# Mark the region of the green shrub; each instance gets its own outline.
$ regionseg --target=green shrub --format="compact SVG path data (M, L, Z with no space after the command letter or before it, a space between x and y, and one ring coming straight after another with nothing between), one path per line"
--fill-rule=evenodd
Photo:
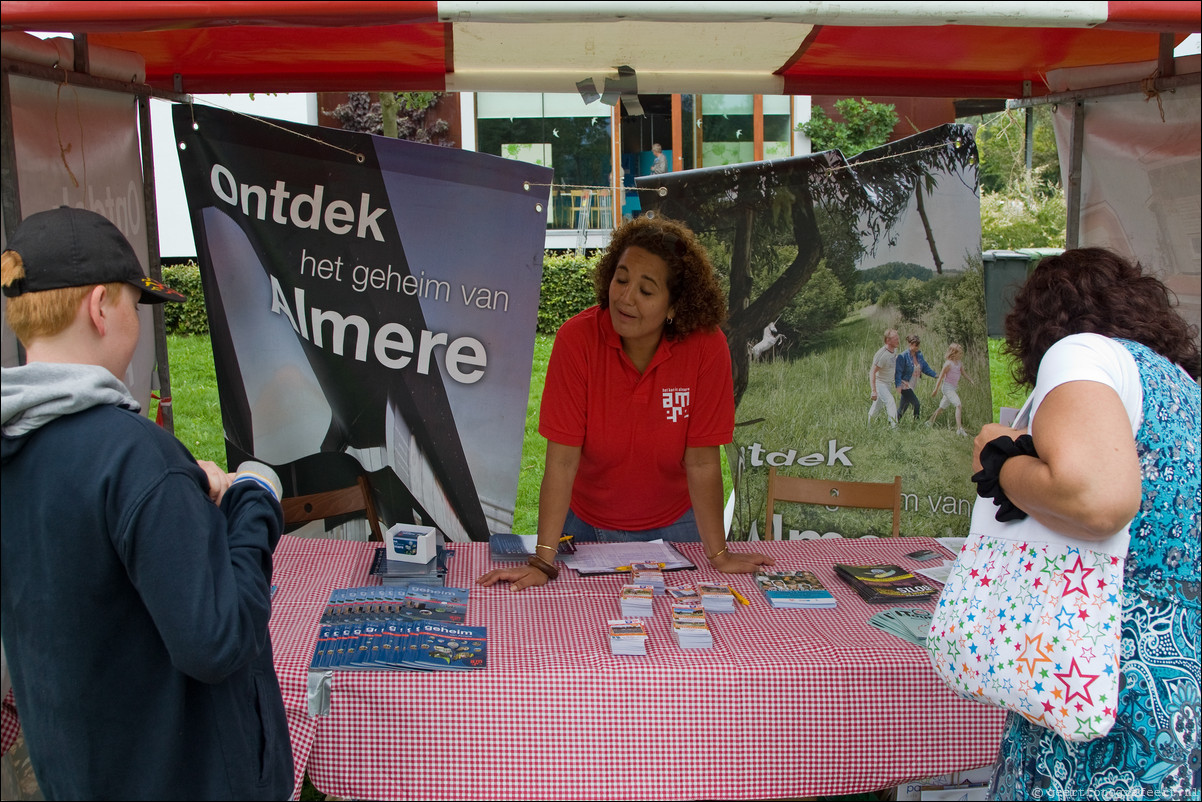
M187 300L184 304L174 303L163 304L163 311L167 334L208 335L209 329L203 291L198 264L193 261L162 266L162 281L168 286L181 292L187 296Z
M1065 199L1062 193L1043 193L1033 177L1029 177L999 192L982 192L980 201L983 250L1053 247L1064 247L1067 216Z
M930 314L932 328L949 342L958 342L967 349L984 348L986 344L986 313L984 299L984 274L980 257L969 257L967 261L967 268L955 281L945 284L939 293L939 297Z
M780 318L780 331L791 337L795 344L804 346L820 339L846 317L849 305L845 291L838 279L823 263L819 266L791 305L785 309Z
M594 269L601 252L588 257L569 252L562 254L545 253L544 258L538 313L537 332L546 335L554 335L565 320L597 302L592 279Z
M596 302L591 276L600 253L587 257L570 252L563 254L545 253L540 293L537 332L553 336L567 319ZM164 304L165 327L169 334L208 334L209 330L199 269L196 263L191 261L162 267L163 283L184 293L189 298L185 304Z

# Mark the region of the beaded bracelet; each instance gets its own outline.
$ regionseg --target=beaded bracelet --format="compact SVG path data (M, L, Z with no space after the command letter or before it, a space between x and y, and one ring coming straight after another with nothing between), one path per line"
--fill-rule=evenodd
M537 569L545 574L549 580L556 580L559 574L559 569L555 565L548 563L535 555L530 555L527 560L527 564Z
M992 498L998 509L994 518L1001 523L1027 518L1027 513L1007 498L1000 484L1000 472L1005 461L1011 457L1023 455L1038 457L1031 435L1025 434L1013 439L1008 436L1001 436L987 443L982 449L979 456L982 469L972 476L972 480L977 486L977 494L983 498Z

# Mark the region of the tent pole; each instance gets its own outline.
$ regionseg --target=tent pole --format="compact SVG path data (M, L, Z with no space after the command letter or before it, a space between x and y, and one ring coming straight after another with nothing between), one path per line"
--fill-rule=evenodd
M1025 168L1028 172L1032 170L1033 164L1034 113L1032 106L1025 109L1025 133L1024 160ZM1023 88L1024 97L1031 97L1032 85L1031 81L1023 81Z
M1066 249L1073 249L1079 247L1082 194L1082 166L1085 120L1085 104L1083 100L1077 100L1073 107L1072 134L1070 157L1070 167L1066 191Z
M162 280L155 190L150 103L149 96L137 96L143 173L143 199L148 251L148 266L150 277L158 282ZM163 304L152 304L156 367L160 397L159 412L163 427L170 433L174 433L169 362L166 337Z
M9 72L5 70L0 77L0 158L0 213L6 237L10 236L21 220L21 213L16 160ZM23 365L26 361L24 346L14 337L16 352L16 361L13 365Z

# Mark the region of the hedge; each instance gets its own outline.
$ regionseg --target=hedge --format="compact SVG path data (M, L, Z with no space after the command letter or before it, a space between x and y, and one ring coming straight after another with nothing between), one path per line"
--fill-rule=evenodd
M596 302L591 275L599 255L584 257L573 253L557 254L548 252L544 256L543 272L537 321L537 332L552 336L568 318ZM162 267L163 282L167 285L184 293L189 298L185 304L164 304L164 315L166 329L169 334L207 335L209 330L199 269L194 261L185 262Z

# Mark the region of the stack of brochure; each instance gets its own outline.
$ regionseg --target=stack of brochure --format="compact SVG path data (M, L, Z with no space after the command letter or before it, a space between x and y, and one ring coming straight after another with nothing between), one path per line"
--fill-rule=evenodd
M729 586L724 584L704 583L698 583L697 588L703 607L705 611L718 613L731 612L735 610L735 598Z
M372 575L379 576L383 585L405 585L415 581L427 584L443 584L450 559L455 552L442 545L438 545L435 556L427 562L423 563L387 559L387 549L382 546L376 549L370 571Z
M673 605L681 605L697 607L702 607L702 603L700 595L696 588L690 586L666 587L666 592L670 600Z
M688 605L674 604L672 608L672 620L673 632L681 649L702 649L713 648L713 638L703 609Z
M620 592L620 603L622 615L626 618L644 618L653 616L653 590L652 586L629 584L623 586Z
M756 573L754 577L757 584L773 608L832 608L836 606L836 600L811 571L804 570L794 571L763 571Z
M665 583L661 563L641 563L637 562L630 565L631 584L652 587L654 595L663 595L665 590Z
M460 670L485 668L487 661L487 628L464 626L470 590L415 583L407 586L375 586L334 589L321 618L317 643L310 666L311 670L415 669Z
M645 655L648 635L645 623L641 620L635 619L609 620L609 638L611 653L617 655Z
M938 595L936 589L927 581L916 576L911 572L895 564L849 565L835 563L833 567L837 576L846 582L868 603L892 603L908 601L920 602Z
M397 619L368 621L321 626L310 670L371 670L376 669L467 670L487 668L487 628L462 626L435 622L426 623Z

